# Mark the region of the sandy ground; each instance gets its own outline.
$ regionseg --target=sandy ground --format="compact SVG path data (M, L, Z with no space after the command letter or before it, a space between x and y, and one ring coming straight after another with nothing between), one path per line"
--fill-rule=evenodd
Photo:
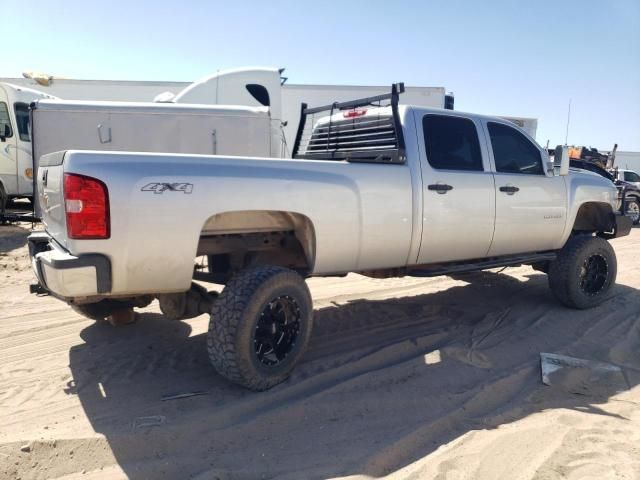
M227 383L209 366L205 346L206 316L183 322L170 322L160 317L156 303L143 311L137 324L118 328L84 319L55 299L30 295L27 288L32 279L25 245L26 228L0 226L0 479L100 478L161 479L165 478L230 479L277 478L293 479L362 478L443 479L640 479L640 228L613 243L619 259L618 285L606 303L590 311L573 311L559 306L548 291L546 276L525 267L460 276L455 278L373 280L353 274L343 279L314 279L309 281L315 302L316 325L309 354L287 382L265 393L252 393ZM541 383L540 351L611 363L622 368L607 379L586 371L557 376L553 387ZM206 392L200 396L164 401L163 396L191 392Z

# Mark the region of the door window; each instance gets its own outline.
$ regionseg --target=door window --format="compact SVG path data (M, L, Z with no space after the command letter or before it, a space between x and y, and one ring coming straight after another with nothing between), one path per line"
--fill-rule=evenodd
M25 103L15 103L14 105L17 127L18 133L20 140L28 142L31 140L30 135L30 124L29 109L29 105Z
M427 114L423 118L423 127L425 147L427 160L434 169L475 171L483 171L482 159L476 126L470 119L451 116Z
M513 128L499 123L489 122L488 127L497 172L520 174L530 174L543 175L542 159L538 147L535 145L520 132Z
M637 173L633 172L624 172L624 180L628 182L640 182L640 177Z
M0 136L5 137L12 137L13 135L7 104L4 102L0 102Z

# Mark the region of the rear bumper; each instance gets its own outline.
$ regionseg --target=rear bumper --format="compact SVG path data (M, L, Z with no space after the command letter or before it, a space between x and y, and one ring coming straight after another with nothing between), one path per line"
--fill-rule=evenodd
M35 232L28 237L28 246L34 273L42 287L55 296L64 299L108 294L111 290L112 285L111 266L110 260L106 256L99 254L84 254L77 256L72 255L61 247L45 232Z

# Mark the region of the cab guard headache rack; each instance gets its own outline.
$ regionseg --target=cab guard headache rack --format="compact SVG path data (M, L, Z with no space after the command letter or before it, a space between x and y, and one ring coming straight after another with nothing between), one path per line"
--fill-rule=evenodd
M293 158L306 159L375 163L388 163L401 164L405 162L405 145L398 110L399 95L405 91L403 83L392 84L391 93L343 102L336 102L325 106L309 108L305 102L301 106L301 115L293 150ZM367 114L367 107L389 107L377 111L377 115Z

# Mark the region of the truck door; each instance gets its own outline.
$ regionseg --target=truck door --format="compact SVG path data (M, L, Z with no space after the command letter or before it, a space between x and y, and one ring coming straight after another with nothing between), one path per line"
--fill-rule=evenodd
M484 138L477 133L483 130L477 120L457 113L422 113L415 111L422 170L424 212L422 222L422 240L417 264L480 258L486 256L492 240L495 214L495 188Z
M505 123L490 121L484 125L486 134L489 140L491 157L495 170L496 206L496 223L493 241L489 252L490 256L540 251L560 248L566 220L566 186L564 177L547 174L543 159L542 151L538 145L517 129Z
M15 195L17 192L17 181L16 136L10 118L10 109L3 89L0 87L0 179L6 195Z

